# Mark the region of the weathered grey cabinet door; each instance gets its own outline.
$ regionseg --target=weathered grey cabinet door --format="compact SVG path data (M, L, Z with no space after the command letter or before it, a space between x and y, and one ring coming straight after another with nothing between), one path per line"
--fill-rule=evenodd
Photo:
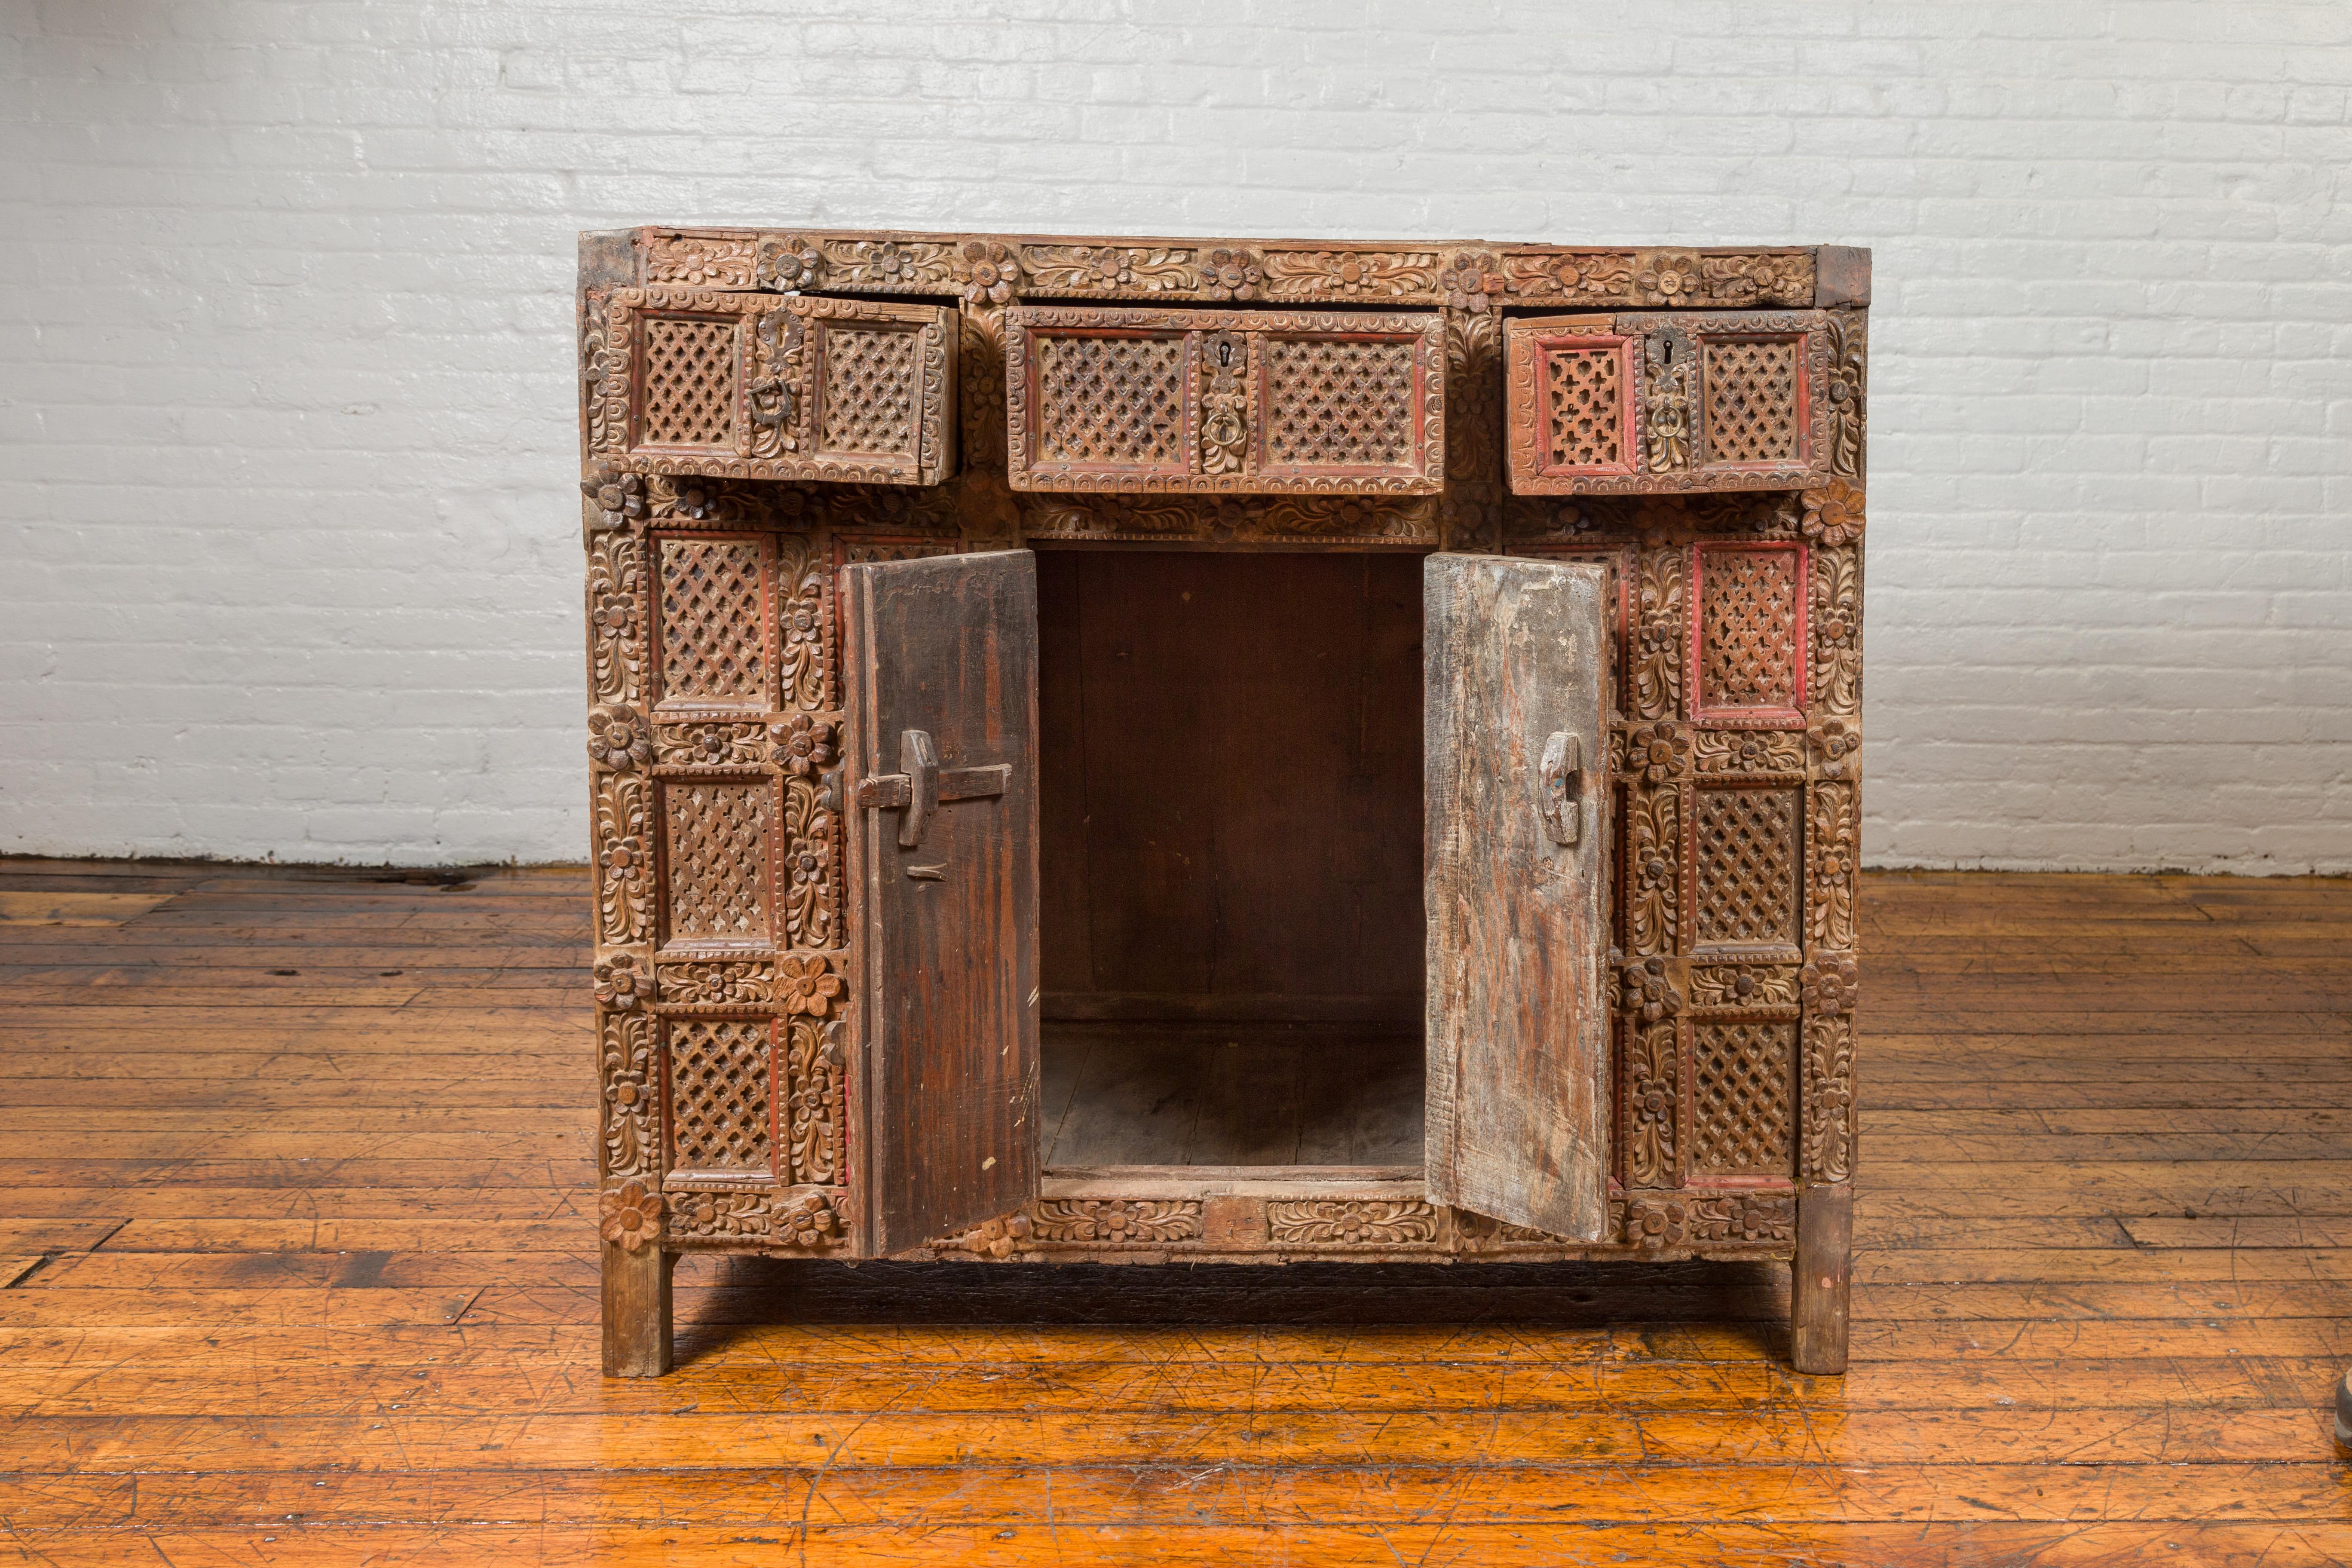
M1607 1219L1609 1092L1602 896L1606 749L1603 701L1604 567L1441 552L1425 563L1425 907L1427 924L1427 1184L1432 1200L1574 1240L1601 1240Z
M880 1257L985 1221L1024 1205L1037 1190L1039 1071L1035 557L1014 551L849 565L842 574L850 699L848 758L856 814L852 879L860 889L864 1037L860 1046L866 1252Z

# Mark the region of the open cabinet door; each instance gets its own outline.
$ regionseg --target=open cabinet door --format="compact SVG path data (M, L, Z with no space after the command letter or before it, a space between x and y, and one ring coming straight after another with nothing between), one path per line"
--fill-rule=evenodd
M1532 560L1439 553L1426 560L1424 615L1425 910L1427 923L1427 1186L1432 1200L1573 1240L1601 1241L1606 1229L1609 1103L1602 897L1606 750L1603 700L1605 568Z
M1037 1191L1039 1075L1035 650L1037 634L1034 555L1015 551L850 565L844 570L857 881L863 895L863 1187L868 1254L886 1256L1017 1209Z

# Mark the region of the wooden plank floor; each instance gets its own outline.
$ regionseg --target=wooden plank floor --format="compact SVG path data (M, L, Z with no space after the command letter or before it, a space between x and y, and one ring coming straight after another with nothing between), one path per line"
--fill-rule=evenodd
M2305 1563L2352 1561L2352 1487L2333 1455L2325 1403L2352 1337L2352 883L1887 874L1867 879L1865 1119L1853 1373L1841 1381L1785 1371L1785 1270L1749 1268L1195 1270L689 1263L679 1270L682 1370L655 1384L598 1376L582 879L574 872L489 872L454 887L325 871L17 861L0 864L0 957L6 959L5 1187L0 1210L0 1563L215 1564L487 1563Z

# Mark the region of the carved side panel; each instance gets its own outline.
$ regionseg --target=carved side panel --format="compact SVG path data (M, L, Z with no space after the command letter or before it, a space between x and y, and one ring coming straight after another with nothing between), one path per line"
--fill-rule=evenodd
M1694 548L1693 612L1689 676L1696 721L1706 725L1803 728L1807 689L1808 595L1804 548L1801 544L1701 542Z
M673 1017L664 1019L673 1172L682 1174L772 1177L775 1139L772 1021L763 1017Z
M1698 1175L1790 1178L1794 1173L1797 1025L1793 1022L1723 1020L1697 1022L1694 1030L1692 1170Z
M773 835L780 814L776 782L769 778L708 775L663 778L659 784L665 945L770 947L775 939Z
M1727 949L1767 951L1793 959L1800 950L1803 792L1801 788L1702 787L1695 792L1692 922L1694 950Z
M656 711L724 708L763 712L773 705L772 639L770 598L772 546L767 535L660 535L655 539L658 638Z

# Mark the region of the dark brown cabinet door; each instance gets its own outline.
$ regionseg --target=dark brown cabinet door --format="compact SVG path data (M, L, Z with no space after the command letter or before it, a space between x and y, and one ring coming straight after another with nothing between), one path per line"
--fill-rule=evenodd
M885 1256L1007 1213L1036 1194L1039 1057L1035 557L1024 550L850 565L842 573L850 683L849 756L856 816L855 876L862 885L864 1173L867 1252Z
M1427 558L1424 579L1424 903L1427 923L1427 1184L1432 1200L1556 1236L1600 1241L1607 1226L1609 1088L1602 897L1607 732L1602 691L1608 574L1602 566L1443 553Z
M1804 310L1622 313L1514 320L1506 326L1510 483L1517 494L1550 494L1803 489L1831 478L1840 408L1852 390L1831 375L1839 322L1832 311Z

